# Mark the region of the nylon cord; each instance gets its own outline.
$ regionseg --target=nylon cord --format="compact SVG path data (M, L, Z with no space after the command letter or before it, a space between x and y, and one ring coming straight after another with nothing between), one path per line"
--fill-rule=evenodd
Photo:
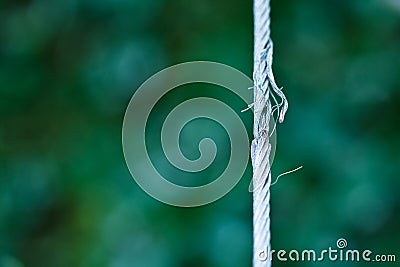
M254 0L254 70L253 74L254 84L254 140L252 141L251 154L253 170L253 267L271 267L270 252L271 248L270 244L271 240L270 221L270 192L271 180L269 156L271 149L271 145L269 141L270 134L269 123L274 111L277 110L277 121L283 122L285 114L288 108L288 103L285 96L280 88L276 85L274 76L272 70L273 48L273 44L270 38L270 0ZM277 101L276 97L280 98L280 102Z

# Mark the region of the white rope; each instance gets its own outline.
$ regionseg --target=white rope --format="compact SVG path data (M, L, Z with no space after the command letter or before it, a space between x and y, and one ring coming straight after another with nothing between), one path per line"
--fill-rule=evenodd
M270 191L271 181L269 157L271 149L271 144L269 143L270 131L269 126L270 118L276 109L278 122L283 122L288 106L286 98L280 88L276 85L272 70L273 46L270 36L270 9L269 0L254 0L254 71L253 75L254 83L254 138L251 149L251 153L253 168L253 226L254 230L253 239L253 267L260 267L271 266L270 251L271 250L270 243L271 238L270 227ZM279 103L276 97L280 99Z

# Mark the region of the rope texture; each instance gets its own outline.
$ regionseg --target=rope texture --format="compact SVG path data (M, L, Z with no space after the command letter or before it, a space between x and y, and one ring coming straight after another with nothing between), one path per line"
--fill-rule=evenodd
M253 172L253 267L262 267L271 266L270 252L271 248L270 243L271 238L270 225L270 188L271 182L270 163L269 158L271 150L271 144L269 143L270 131L270 119L277 110L277 118L279 122L283 122L288 106L286 98L280 88L276 85L272 70L273 44L270 38L270 0L254 0L254 71L253 75L254 83L254 140L252 141L251 152ZM280 100L278 103L277 96Z

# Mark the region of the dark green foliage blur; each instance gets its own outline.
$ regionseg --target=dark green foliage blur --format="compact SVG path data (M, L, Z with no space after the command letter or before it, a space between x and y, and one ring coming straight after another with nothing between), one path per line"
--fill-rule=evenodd
M121 127L126 106L138 86L157 71L177 63L195 60L212 60L232 66L252 77L252 2L220 0L57 0L2 0L0 7L0 267L108 266L117 267L252 266L252 196L248 191L251 175L250 166L240 183L225 197L207 206L188 209L172 207L158 202L143 192L132 179L124 161L121 145ZM278 144L272 177L301 165L304 169L283 178L272 188L272 245L274 249L324 249L335 246L337 238L346 238L351 248L369 249L375 252L396 254L400 261L400 138L400 5L398 0L272 0L272 35L275 47L274 67L277 83L284 87L290 106L285 123L278 127ZM220 164L187 184L200 185L217 176L227 160L227 156L219 156ZM306 263L274 262L274 266L365 266L366 263ZM204 123L217 137L220 151L230 150L224 131L217 125ZM169 105L191 96L187 90L170 96ZM193 96L212 95L212 88L198 85ZM252 124L251 112L241 115L250 133ZM195 144L186 153L191 157L198 157ZM150 132L148 137L158 142L159 133ZM192 142L197 144L202 136L196 136ZM175 182L182 182L182 176L175 177Z

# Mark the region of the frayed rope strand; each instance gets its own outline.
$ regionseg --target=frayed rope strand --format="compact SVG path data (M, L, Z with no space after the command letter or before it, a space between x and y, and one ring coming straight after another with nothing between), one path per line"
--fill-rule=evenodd
M254 70L253 74L254 84L254 139L252 142L252 151L251 155L253 164L253 230L253 267L270 267L272 263L271 259L263 260L259 258L260 252L270 256L271 249L270 242L271 238L270 223L270 194L271 178L270 169L272 162L268 162L271 151L270 136L275 130L276 126L276 121L271 133L269 131L269 125L271 117L276 113L278 123L283 123L288 107L288 102L281 88L277 86L272 70L273 52L273 44L270 38L270 0L254 0Z

